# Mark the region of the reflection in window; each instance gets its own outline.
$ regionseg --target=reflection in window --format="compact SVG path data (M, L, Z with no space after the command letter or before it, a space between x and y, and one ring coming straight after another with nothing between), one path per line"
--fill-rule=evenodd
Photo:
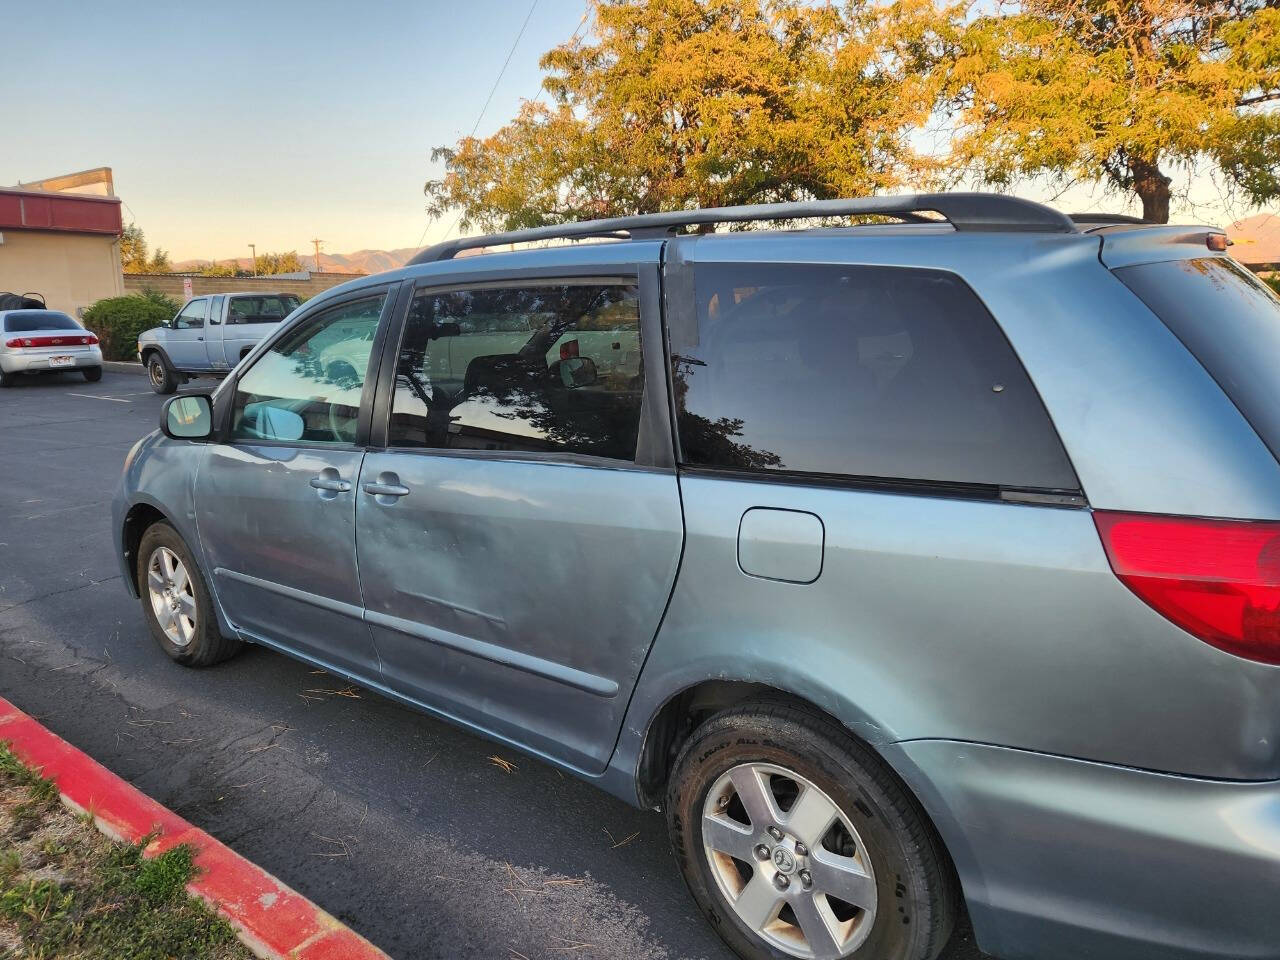
M563 284L420 293L413 301L399 355L389 441L392 446L521 451L562 451L627 460L634 459L643 390L638 297L634 284Z
M292 332L260 357L238 382L233 413L233 437L249 440L296 440L315 443L346 444L355 443L361 397L373 343L385 296L378 296L342 305L324 312Z
M1078 484L1035 390L997 325L969 288L954 275L932 270L852 266L712 263L695 266L696 331L683 342L673 329L673 381L682 458L687 464L743 470L1068 489Z

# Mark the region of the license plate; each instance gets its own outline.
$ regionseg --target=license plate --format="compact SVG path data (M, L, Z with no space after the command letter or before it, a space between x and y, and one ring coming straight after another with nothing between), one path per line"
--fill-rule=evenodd
M75 358L71 356L52 356L49 361L49 367L62 367L74 365Z

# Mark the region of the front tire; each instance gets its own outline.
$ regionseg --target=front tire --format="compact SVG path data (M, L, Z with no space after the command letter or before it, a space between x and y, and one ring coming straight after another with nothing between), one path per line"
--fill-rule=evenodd
M102 379L103 373L102 367L89 367L82 370L84 378L87 382L98 382Z
M206 582L184 541L167 522L157 522L145 531L139 545L137 576L144 614L151 635L170 658L183 666L200 667L211 666L229 658L242 648L241 640L223 637L219 629Z
M828 719L786 704L759 702L721 712L696 729L679 753L669 784L666 809L671 842L691 893L722 939L747 960L780 960L797 957L864 960L933 960L944 947L954 924L957 906L955 885L946 855L917 803L878 757Z
M154 351L148 356L147 367L148 378L154 392L161 395L166 395L174 393L178 386L177 376L159 351Z

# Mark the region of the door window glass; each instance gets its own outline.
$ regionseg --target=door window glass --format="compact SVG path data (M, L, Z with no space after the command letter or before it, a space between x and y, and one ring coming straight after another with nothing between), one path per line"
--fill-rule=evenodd
M264 295L260 296L235 297L230 300L228 315L228 324L273 323L282 320L300 305L300 299L293 295Z
M179 329L203 328L204 324L207 299L200 298L191 301L183 307L176 318L175 327Z
M301 441L328 444L354 444L365 379L385 294L333 307L291 332L262 355L239 380L235 395L232 433L236 439Z
M519 451L561 451L627 460L634 460L643 392L638 295L635 284L565 283L535 286L418 293L413 301L398 359L389 441L392 446Z
M935 270L835 265L755 264L701 264L694 268L697 329L688 343L672 342L673 379L682 459L689 464L733 469L1072 490L1079 485L1036 391L997 324L972 291L955 275Z

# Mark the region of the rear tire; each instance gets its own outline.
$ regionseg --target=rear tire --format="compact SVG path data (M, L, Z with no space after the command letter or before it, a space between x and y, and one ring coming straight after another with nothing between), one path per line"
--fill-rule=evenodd
M138 552L137 580L145 619L152 637L170 658L184 666L206 668L234 656L244 646L240 640L223 636L219 628L206 582L185 543L171 525L162 521L154 524L143 533Z
M933 960L944 947L955 923L958 897L948 858L919 805L877 756L828 719L784 703L757 702L726 710L703 723L682 747L669 782L666 810L671 841L691 894L720 936L738 955L749 960L779 960L808 956L862 960Z
M7 388L12 387L16 382L19 375L15 372L8 372L0 371L0 388Z
M147 366L148 379L154 392L161 395L166 395L174 393L178 386L177 376L159 351L154 351L148 355Z
M102 367L89 367L82 370L84 378L87 382L98 382L102 379L103 373Z

